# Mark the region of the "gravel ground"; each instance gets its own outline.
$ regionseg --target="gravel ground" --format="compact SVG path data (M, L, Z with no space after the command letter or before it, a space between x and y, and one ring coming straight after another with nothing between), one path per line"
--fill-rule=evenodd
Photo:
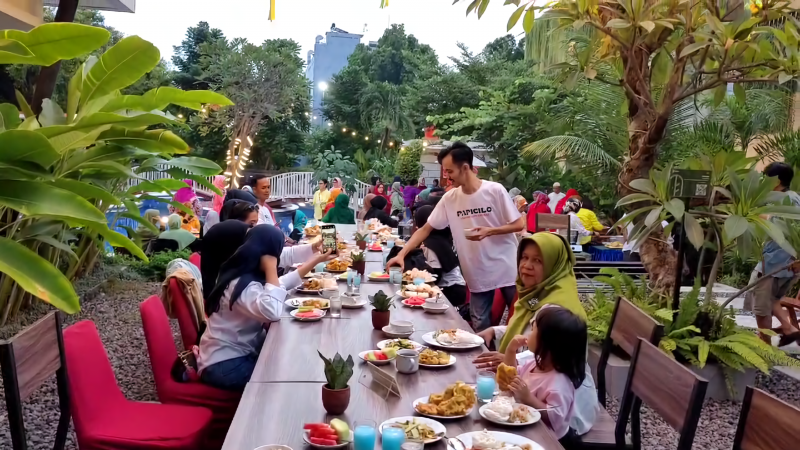
M160 293L160 284L135 280L114 280L107 283L99 293L94 288L106 278L107 272L99 271L91 277L82 280L76 288L82 299L82 310L78 315L65 317L65 327L81 320L93 320L97 326L121 390L128 399L143 401L157 401L156 395L138 308L139 303L151 295ZM29 450L52 450L59 414L55 377L53 376L24 402L24 417ZM4 338L44 314L46 309L41 302L15 324L11 324L3 329ZM11 449L11 443L4 395L0 400L0 449ZM71 429L65 449L74 450L78 449L74 433ZM177 323L172 325L177 331Z
M157 401L138 309L138 304L149 296L160 292L160 284L131 280L109 282L98 295L89 295L83 301L82 312L65 320L67 325L86 319L94 321L97 325L121 389L128 399L143 401ZM58 416L57 396L54 376L26 401L24 410L29 450L48 450L52 448ZM741 405L737 403L706 400L693 448L700 450L731 450ZM649 450L675 449L679 434L645 405L642 410L643 448ZM771 377L758 376L757 386L794 405L800 406L800 382L775 371ZM19 323L10 325L0 331L0 337L13 335L15 330L41 316L47 308L38 305L27 316L20 318ZM0 396L0 449L11 448L4 398ZM110 273L100 271L90 278L82 280L77 289L82 296L94 293L96 287ZM609 398L609 411L614 418L617 414L618 400ZM71 430L66 449L77 450L74 434ZM177 334L177 325L173 322L173 329Z

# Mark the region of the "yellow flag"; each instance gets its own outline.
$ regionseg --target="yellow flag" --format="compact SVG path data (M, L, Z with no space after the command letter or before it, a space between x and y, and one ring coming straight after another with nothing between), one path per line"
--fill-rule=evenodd
M275 0L270 0L270 7L268 20L273 21L275 20Z
M389 0L381 0L381 4L380 8L384 8L389 6Z

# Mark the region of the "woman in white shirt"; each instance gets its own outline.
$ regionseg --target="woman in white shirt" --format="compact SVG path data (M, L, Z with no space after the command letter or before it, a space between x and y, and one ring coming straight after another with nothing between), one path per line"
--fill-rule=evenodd
M271 225L259 225L249 231L243 245L222 265L215 287L206 299L205 310L209 317L207 327L201 338L198 368L203 383L225 390L241 391L250 379L266 334L263 324L280 320L287 291L301 284L303 276L317 264L334 258L331 253L313 254L312 246L301 246L284 251L284 235L279 229ZM278 266L288 267L302 260L306 261L297 270L278 278Z

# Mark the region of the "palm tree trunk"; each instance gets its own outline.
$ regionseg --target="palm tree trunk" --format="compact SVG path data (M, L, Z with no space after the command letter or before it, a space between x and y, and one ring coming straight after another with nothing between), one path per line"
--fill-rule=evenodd
M381 154L384 154L385 146L387 145L387 141L389 137L389 128L385 126L381 141Z

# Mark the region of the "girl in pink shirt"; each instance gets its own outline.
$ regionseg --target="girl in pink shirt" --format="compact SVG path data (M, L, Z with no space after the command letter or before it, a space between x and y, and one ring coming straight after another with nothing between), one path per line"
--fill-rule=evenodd
M517 351L524 345L535 354L534 359L516 368L519 375L511 381L509 386L517 402L522 403L537 409L547 409L541 412L544 423L551 428L560 440L569 434L569 424L572 416L576 389L580 387L585 377L587 344L587 332L586 323L578 316L564 308L554 306L541 309L531 322L531 330L529 334L516 336L507 347L505 354L505 365L516 366Z

